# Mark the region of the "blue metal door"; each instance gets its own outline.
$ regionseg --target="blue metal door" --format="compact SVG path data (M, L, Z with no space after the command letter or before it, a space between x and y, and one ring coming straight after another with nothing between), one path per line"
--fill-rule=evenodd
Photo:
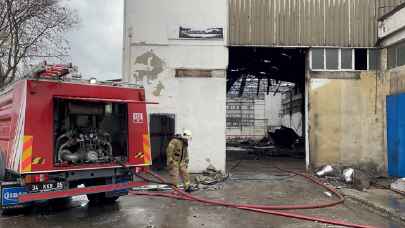
M387 127L388 165L388 173L390 176L401 177L405 177L405 94L401 94L397 95L392 95L387 97Z

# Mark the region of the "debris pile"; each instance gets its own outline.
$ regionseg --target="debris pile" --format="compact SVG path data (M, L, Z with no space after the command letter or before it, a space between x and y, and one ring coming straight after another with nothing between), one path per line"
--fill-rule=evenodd
M318 177L322 177L332 173L334 170L332 166L330 165L325 165L325 166L321 168L321 169L316 172L316 174Z
M230 154L228 155L233 157L239 155L240 157L240 153L244 153L248 155L255 160L257 160L267 157L265 156L275 157L286 156L299 158L303 158L305 155L305 138L300 136L296 133L294 129L283 126L278 127L280 128L269 130L265 136L259 140L235 138L227 139L227 152Z
M173 189L170 186L162 184L148 184L150 185L146 185L138 187L133 187L132 190L137 191L170 191Z
M202 173L196 176L195 177L195 183L190 185L193 191L198 190L218 190L223 188L223 186L218 184L225 181L228 177L228 175L226 175L221 171L216 169L213 165L209 165ZM132 188L133 191L172 191L172 187L168 185L164 184L151 184L143 186L137 187ZM185 186L181 185L177 188L183 189L184 187Z
M323 178L330 184L334 186L338 189L344 187L349 188L353 188L360 191L364 191L372 186L376 188L389 189L395 192L405 195L405 178L401 178L396 180L391 177L383 176L372 170L368 170L366 173L363 169L358 168L346 167L342 167L329 165L325 165L315 171L315 175L319 177Z
M348 167L334 167L330 165L325 165L316 171L315 174L319 177L323 177L336 186L349 186L361 191L369 188L371 184L371 177L365 172L359 169Z
M227 177L222 171L218 170L212 165L210 164L202 173L202 174L196 176L195 179L197 185L201 184L202 185L214 185L221 182L225 181Z
M342 173L345 181L347 183L351 183L353 180L354 169L352 168L348 168L342 171L344 172Z
M401 178L395 181L396 182L391 183L390 188L395 191L398 191L402 193L405 193L405 178Z
M277 145L288 148L293 148L295 144L299 138L299 136L293 129L283 126L281 126L280 129L277 129L273 132L269 132L269 135L276 145Z
M255 145L258 143L254 140L250 139L242 139L235 138L231 139L228 139L226 143L227 146L233 146L238 147L251 146Z

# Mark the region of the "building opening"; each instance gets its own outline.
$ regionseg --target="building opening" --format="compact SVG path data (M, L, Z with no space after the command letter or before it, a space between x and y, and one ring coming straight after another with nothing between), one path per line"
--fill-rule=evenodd
M150 134L152 161L152 169L157 170L163 170L166 166L166 149L169 142L175 135L175 114L150 114Z
M226 119L227 155L228 171L236 162L244 160L265 160L280 163L297 165L301 167L305 167L305 112L305 72L307 49L291 48L235 47L229 47L229 65L227 75L227 96Z

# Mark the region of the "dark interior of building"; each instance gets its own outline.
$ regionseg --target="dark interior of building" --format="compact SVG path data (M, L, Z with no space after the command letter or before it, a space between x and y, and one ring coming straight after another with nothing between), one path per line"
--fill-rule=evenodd
M240 47L229 47L229 64L227 74L227 160L232 161L242 159L281 159L298 158L302 161L305 156L305 70L307 49L289 48ZM271 126L266 122L261 135L257 135L258 123L257 114L252 110L250 117L254 116L252 121L242 119L243 115L235 115L235 109L242 113L248 102L262 99L266 96L268 100L276 96L281 96L281 104L275 113L269 113L268 107L265 115L279 115L282 120L280 126ZM244 130L250 127L254 129L255 135ZM291 124L294 120L301 123L295 127ZM235 106L236 102L240 102L240 107ZM238 134L234 133L235 129L240 130ZM265 105L270 105L266 100ZM252 106L256 105L253 101Z
M156 170L160 170L166 167L166 148L170 140L174 137L175 133L175 116L172 114L151 114L150 117L150 128L149 126L151 144L152 162L152 168Z
M235 82L241 78L243 82L248 76L253 76L260 80L269 80L267 93L269 93L272 86L274 86L271 79L279 81L291 82L303 86L305 81L305 57L308 49L301 49L293 48L289 49L285 48L270 48L248 47L229 47L229 62L227 74L227 92L229 92ZM243 93L244 85L238 93Z

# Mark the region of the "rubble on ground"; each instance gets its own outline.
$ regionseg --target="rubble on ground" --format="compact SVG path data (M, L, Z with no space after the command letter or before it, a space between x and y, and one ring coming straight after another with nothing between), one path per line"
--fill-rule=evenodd
M223 188L223 186L218 184L219 183L224 182L227 178L228 176L224 174L225 173L221 171L216 169L213 165L209 165L201 174L195 176L195 183L190 186L195 190L208 190L210 191L219 190ZM150 184L144 186L136 187L132 188L132 190L137 191L170 191L172 190L171 186L163 184ZM179 188L183 190L184 185L180 185Z
M393 190L403 192L405 193L405 178L399 178L401 179L397 179L395 182L391 183L390 188Z
M346 183L351 183L353 180L354 169L352 168L346 168L348 169L344 169L342 174Z
M282 126L274 131L268 131L266 136L258 140L248 139L232 138L234 139L227 139L227 146L241 147L262 146L267 146L271 145L279 147L288 148L294 148L297 143L301 143L301 137L296 133L294 129Z
M241 147L248 146L252 146L257 144L258 143L254 140L250 139L240 139L234 138L236 139L228 139L226 143L227 146Z
M278 156L287 156L299 158L303 158L305 155L305 138L298 135L294 130L294 129L283 126L272 131L268 131L266 135L262 138L258 140L237 138L227 139L227 150L232 151L236 151L241 150L245 151L250 155L252 155L255 160L261 159L262 157L269 156L273 157Z
M365 172L361 170L357 169L355 169L353 173L353 178L352 176L353 182L352 180L353 186L354 188L361 191L365 191L364 190L369 188L371 184L371 177Z
M133 187L132 190L137 191L170 191L172 189L169 185L161 184L148 184L150 185L146 185L137 187Z
M273 132L269 132L269 135L276 145L280 145L280 146L289 148L293 148L295 144L299 138L299 136L293 129L283 126L281 126L280 129L277 129Z
M202 185L214 185L221 182L226 181L224 180L228 177L222 171L218 170L212 165L211 164L201 173L203 174L198 175L195 177L195 181L197 185L201 184Z
M328 183L339 189L343 187L346 188L352 188L360 191L364 191L368 189L372 186L377 188L390 189L399 193L405 193L405 178L395 179L391 177L379 176L376 172L372 170L367 172L359 168L347 167L342 167L329 165L325 165L314 171L315 175L324 179Z
M318 177L322 177L332 173L334 170L332 166L330 165L326 165L320 169L317 172L316 170L316 174Z
M315 174L319 177L325 178L329 183L335 186L343 187L351 187L358 190L363 191L369 188L371 184L371 176L365 172L361 170L356 168L347 167L343 167L328 165L326 165L315 171Z
M334 167L330 165L326 165L316 170L315 172L318 177L326 177L324 176L331 177L340 177L342 173L342 169L339 167Z

